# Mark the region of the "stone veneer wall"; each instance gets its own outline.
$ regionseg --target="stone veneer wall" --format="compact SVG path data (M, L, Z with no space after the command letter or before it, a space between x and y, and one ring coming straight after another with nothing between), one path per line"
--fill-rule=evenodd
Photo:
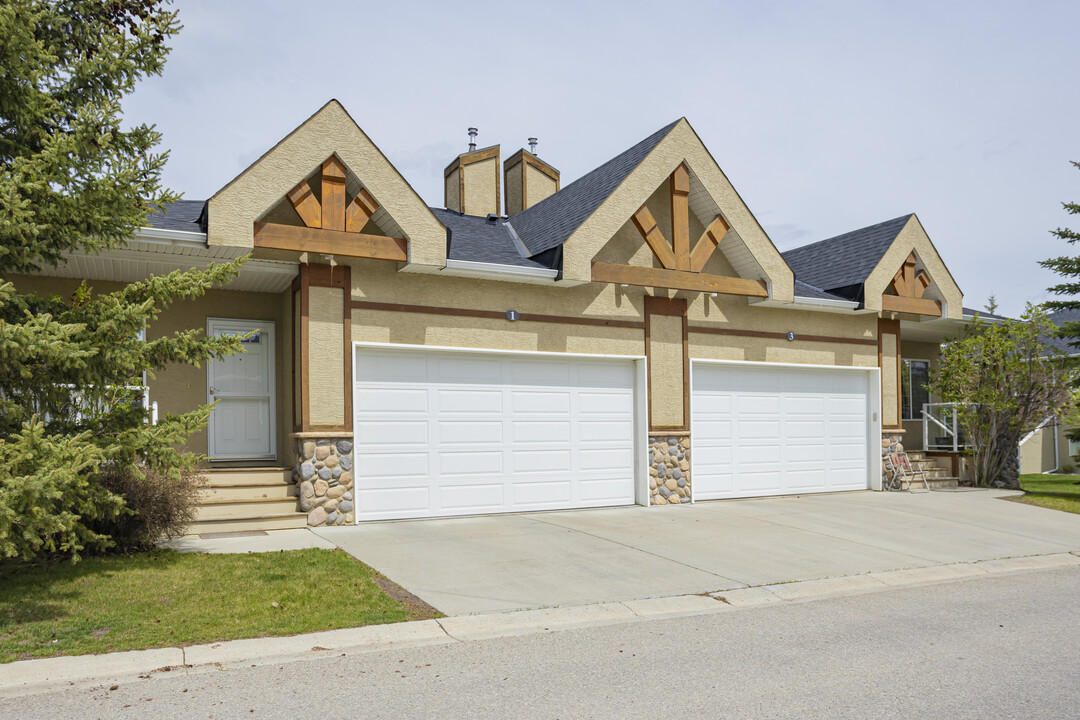
M689 503L691 499L690 462L690 437L683 435L668 436L651 436L649 449L650 461L650 505L662 505Z
M881 467L882 487L885 488L890 478L886 469L885 461L888 454L895 452L904 452L904 447L902 443L903 434L896 431L883 431L882 436Z
M332 526L355 522L354 505L352 439L334 438L308 438L297 438L295 446L296 460L293 473L294 481L299 482L299 509L307 514L308 526Z

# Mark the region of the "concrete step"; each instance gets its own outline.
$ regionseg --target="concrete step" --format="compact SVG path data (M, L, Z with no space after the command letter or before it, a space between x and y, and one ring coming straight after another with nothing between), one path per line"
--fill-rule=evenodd
M269 515L296 513L301 517L305 517L298 510L298 504L294 498L276 499L267 499L248 501L211 501L200 504L197 517L198 521L225 519L244 519Z
M222 487L281 483L292 484L292 470L287 468L219 468L217 469L208 469L202 472L208 479L210 487Z
M274 513L240 519L227 519L199 520L188 529L188 534L199 534L214 533L302 528L307 526L306 515L302 513L294 512L292 513Z
M218 501L226 501L249 502L272 499L280 500L294 497L299 493L296 485L277 482L269 484L213 486L206 488L203 492L200 504Z

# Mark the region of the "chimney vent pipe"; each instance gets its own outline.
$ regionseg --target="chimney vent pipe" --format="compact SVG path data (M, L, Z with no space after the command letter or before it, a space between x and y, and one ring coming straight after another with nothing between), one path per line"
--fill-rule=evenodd
M470 139L469 146L469 152L472 152L476 150L476 139L478 132L477 128L473 127L469 127L467 131Z
M530 147L530 153L536 156L536 148L538 141L536 137L528 137L528 143Z

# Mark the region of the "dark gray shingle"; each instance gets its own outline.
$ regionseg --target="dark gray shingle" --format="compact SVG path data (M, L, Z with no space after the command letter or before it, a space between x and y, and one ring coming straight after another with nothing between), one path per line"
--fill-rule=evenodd
M832 294L799 280L795 280L794 287L794 297L801 298L835 300L851 302L849 299Z
M511 224L531 254L536 255L561 245L611 194L677 124L676 120L539 203L510 219Z
M164 206L164 212L156 212L151 214L148 219L149 226L156 229L185 231L190 232L205 232L204 227L199 223L206 201L180 200L180 201Z
M782 253L785 260L794 272L797 279L818 288L829 291L861 285L877 265L896 237L913 215L910 214L843 234Z
M450 231L449 244L449 259L476 262L490 263L520 267L541 268L545 266L520 255L503 219L499 219L492 222L483 217L465 215L445 209L431 208L434 215Z

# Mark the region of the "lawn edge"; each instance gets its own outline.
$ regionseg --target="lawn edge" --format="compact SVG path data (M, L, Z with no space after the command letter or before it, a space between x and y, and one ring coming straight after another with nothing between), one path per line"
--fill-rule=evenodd
M192 673L243 665L273 664L425 646L443 645L572 629L736 611L743 609L959 581L1017 573L1080 567L1080 550L1069 552L1009 557L809 580L774 586L758 586L675 596L420 620L284 636L241 639L209 644L19 661L4 664L0 684L0 697L19 697L57 689L61 685L103 684L108 681L129 682L175 672Z

